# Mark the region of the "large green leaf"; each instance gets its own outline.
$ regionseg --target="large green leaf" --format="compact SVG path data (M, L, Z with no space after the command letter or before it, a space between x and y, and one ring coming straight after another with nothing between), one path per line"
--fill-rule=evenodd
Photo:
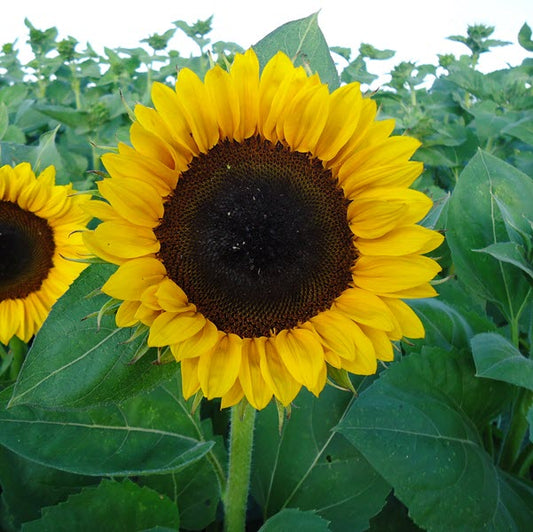
M172 530L179 530L180 521L177 507L166 497L146 487L140 487L126 478L121 482L110 480L103 480L97 488L84 488L81 493L71 496L67 501L56 506L45 508L40 519L24 524L22 530L26 532L70 532L74 530L81 532L91 532L98 530L109 532L115 532L142 530L147 530L157 526Z
M528 262L524 248L516 242L499 242L477 251L488 254L500 261L511 264L520 269L532 279L533 279L533 267Z
M383 373L379 380L361 394L341 423L339 429L393 487L396 495L409 509L409 514L419 526L429 530L522 530L530 515L531 496L520 499L502 474L493 464L489 455L485 452L480 435L473 420L483 411L483 404L494 390L484 387L492 381L479 382L476 390L469 386L473 379L468 355L433 348L419 354L409 356Z
M26 459L0 445L0 483L4 507L4 511L0 510L0 530L20 529L21 523L39 518L41 514L41 508L45 506L51 506L67 499L69 495L79 492L84 487L98 483L98 478L73 474L47 467ZM12 522L12 527L8 528L6 519L8 513Z
M468 340L473 334L472 328L467 319L453 306L441 299L434 298L409 301L409 305L414 309L423 322L426 333L425 339L413 342L414 348L427 344L439 347L446 349L454 347L460 348L468 345Z
M328 522L312 511L303 511L292 508L282 510L267 520L258 532L327 532L331 530L328 526Z
M8 108L7 107L4 103L0 101L0 138L1 140L4 136L8 128L9 124Z
M331 92L339 86L339 77L327 43L317 21L319 13L315 13L305 18L289 22L279 27L270 33L253 46L262 67L279 51L285 52L293 61L295 65L305 65L313 71L318 73L322 82L328 84Z
M77 411L46 410L34 407L21 406L6 408L11 389L7 389L0 393L0 442L14 452L39 463L70 472L89 475L135 475L176 471L198 460L211 449L213 442L205 441L198 431L198 424L192 417L175 383L172 388L159 388L147 395L139 395L120 404Z
M100 288L116 266L95 263L82 273L69 290L54 306L48 318L34 340L15 386L10 406L26 404L49 408L84 407L121 401L144 390L153 388L157 383L170 378L179 370L177 364L154 365L155 353L149 352L134 364L129 363L145 341L144 336L128 343L132 329L117 329L114 323L114 316L107 315L103 317L99 326L96 317L86 317L97 312L109 298L104 295L86 297Z
M352 395L327 386L318 399L303 390L295 400L290 419L285 422L280 435L277 412L273 405L258 413L253 460L252 493L262 508L265 518L287 507L297 508L301 510L316 510L320 516L331 522L330 527L333 531L354 530L366 530L369 519L380 510L390 489L386 482L372 469L360 453L350 446L346 440L332 430L342 418L352 402Z
M472 351L476 366L478 376L497 380L521 386L533 391L533 361L525 357L506 339L502 336L496 333L482 333L475 336L471 339Z
M155 475L145 476L139 479L139 483L168 496L179 507L181 526L187 530L205 530L216 518L222 489L225 484L225 475L227 468L227 459L225 447L220 436L212 436L211 421L207 419L196 426L198 433L202 434L204 438L216 441L212 451L204 457L188 467L184 469L164 475ZM193 416L192 420L197 424L198 418Z
M512 264L500 261L490 255L476 251L500 242L509 241L509 236L498 205L503 205L519 225L518 229L527 234L529 229L527 219L533 219L533 182L529 177L502 161L487 153L480 151L470 162L460 176L449 203L447 241L450 247L458 276L470 290L498 304L509 320L518 314L529 293L529 286L526 280Z

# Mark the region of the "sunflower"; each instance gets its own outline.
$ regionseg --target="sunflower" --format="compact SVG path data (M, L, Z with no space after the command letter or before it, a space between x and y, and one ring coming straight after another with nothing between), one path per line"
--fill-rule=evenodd
M85 243L94 254L119 266L101 290L122 302L116 316L117 326L126 327L141 323L149 327L148 346L168 347L181 366L183 394L187 398L200 391L207 398L221 397L223 408L238 403L244 396L255 409L263 409L274 396L286 407L304 386L317 396L325 385L329 367L363 375L375 373L378 360L393 360L392 340L423 337L424 327L403 299L437 295L429 282L441 270L437 263L424 255L443 242L440 234L415 224L431 209L431 199L409 187L421 172L423 164L409 160L420 142L408 137L391 136L393 120L376 121L376 103L363 97L358 83L348 84L330 93L317 75L308 76L302 67L295 67L287 56L280 52L268 62L260 76L258 59L252 49L236 58L228 72L215 65L201 81L190 69L181 69L174 89L155 82L151 94L155 109L136 105L130 145L120 144L117 152L102 156L110 176L97 184L104 201L93 201L89 210L103 222L93 231L85 233Z
M80 232L85 227L89 217L81 208L81 204L87 202L87 197L71 196L72 185L55 186L55 169L51 165L36 177L29 163L22 163L15 167L7 166L0 167L0 343L7 344L14 335L26 342L35 334L46 318L52 306L87 265L67 260L78 256L85 249Z

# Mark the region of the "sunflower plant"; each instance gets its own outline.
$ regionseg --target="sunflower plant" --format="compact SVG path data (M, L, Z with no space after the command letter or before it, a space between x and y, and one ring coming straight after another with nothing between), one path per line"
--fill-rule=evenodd
M143 40L147 47L80 51L74 38L58 41L55 27L41 32L27 20L34 59L22 66L13 45L4 45L0 60L0 240L0 528L8 530L148 530L335 530L527 530L533 508L531 423L533 419L532 306L533 160L531 62L483 76L477 69L479 55L507 43L490 39L494 28L470 26L466 37L451 36L468 47L470 56L441 56L439 66L399 63L376 95L369 92L372 64L395 54L363 43L354 59L350 49L328 46L313 15L278 28L247 51L233 42L210 43L211 18L191 25L178 20L170 30ZM168 45L177 30L185 32L200 47L198 56L185 58ZM518 35L521 46L532 52L531 30L525 24Z

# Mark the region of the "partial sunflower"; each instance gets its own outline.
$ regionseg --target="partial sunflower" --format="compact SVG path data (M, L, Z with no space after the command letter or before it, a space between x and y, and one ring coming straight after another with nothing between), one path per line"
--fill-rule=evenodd
M148 345L169 347L181 367L184 397L188 398L200 390L206 398L222 397L222 407L231 406L245 397L256 409L264 408L273 396L287 406L304 386L317 396L325 385L328 366L358 374L374 374L378 360L393 360L392 339L423 337L423 325L403 299L437 295L429 282L440 270L438 263L422 255L436 248L444 238L438 233L417 225L433 204L423 193L408 188L422 171L422 163L408 161L420 143L409 137L390 137L394 124L393 120L375 121L376 103L362 97L358 83L342 86L331 94L316 74L309 77L302 67L295 67L287 56L280 52L267 63L260 77L257 57L251 49L243 55L237 55L229 73L216 66L207 73L203 82L189 69L181 70L174 90L155 82L151 93L155 109L137 105L131 132L131 146L120 144L117 153L103 155L103 162L111 177L97 183L104 200L92 202L91 213L103 222L92 232L85 232L85 242L93 254L120 266L103 286L104 293L123 301L115 317L118 326L132 326L141 322L149 327Z
M7 166L0 167L0 343L7 344L14 335L26 342L36 333L46 318L52 306L87 265L67 260L87 253L80 231L84 229L90 217L81 209L81 204L87 202L88 197L72 196L72 185L55 186L55 169L51 165L36 178L29 163L22 163L15 167Z

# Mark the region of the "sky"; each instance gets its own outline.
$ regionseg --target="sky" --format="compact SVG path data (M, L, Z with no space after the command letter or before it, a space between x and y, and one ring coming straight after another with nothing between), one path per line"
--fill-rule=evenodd
M131 0L127 1L93 0L86 2L68 2L64 0L21 0L11 2L0 18L0 45L18 39L17 45L24 55L28 53L26 44L28 33L23 20L27 16L34 26L43 30L52 26L58 27L60 39L72 35L83 47L87 41L99 52L105 47L137 47L142 39L173 27L172 22L179 19L191 23L214 14L211 40L233 41L246 48L283 23L305 17L320 10L318 22L330 46L350 47L355 53L363 41L381 49L394 49L397 53L392 60L368 67L371 72L387 72L400 61L415 61L419 63L437 63L437 54L452 53L458 56L467 52L467 48L445 38L454 34L466 35L467 24L483 23L497 28L492 38L516 42L518 32L525 21L533 28L533 1L529 0L304 0L265 0L261 2L250 0ZM517 44L512 44L481 57L479 68L485 72L518 64L529 54ZM179 30L170 42L171 46L187 56L196 46Z

